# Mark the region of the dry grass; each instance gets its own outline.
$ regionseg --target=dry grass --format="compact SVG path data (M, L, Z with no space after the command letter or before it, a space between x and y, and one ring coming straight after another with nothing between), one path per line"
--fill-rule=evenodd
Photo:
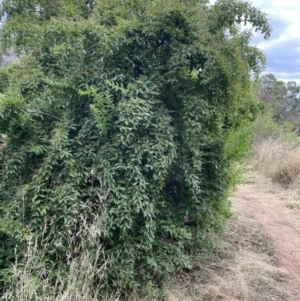
M0 298L0 301L97 301L101 299L103 301L116 301L120 300L120 294L114 293L113 295L105 294L99 294L103 286L106 286L108 280L106 271L109 262L105 258L105 254L101 245L99 245L99 237L106 231L103 226L106 218L105 209L101 215L95 215L92 223L87 221L84 215L79 216L80 224L78 231L70 236L68 245L72 245L72 242L77 241L82 243L76 247L81 250L80 255L74 258L71 251L68 255L64 266L56 270L55 281L48 279L49 269L44 261L44 254L47 253L47 245L42 246L32 237L27 238L27 249L24 256L21 260L17 257L11 271L11 285ZM99 196L99 199L105 200L107 195ZM99 267L99 263L104 261L103 265ZM45 229L41 232L45 233Z
M300 213L300 142L298 137L293 140L286 140L283 138L274 139L270 138L262 140L254 145L254 153L250 163L254 169L271 179L272 183L265 183L264 187L269 187L269 191L274 194L273 202L279 202L283 213L289 216L289 220L295 229L300 230L300 221L299 217ZM262 177L259 181L265 181Z
M70 271L67 275L62 277L58 275L56 282L53 284L46 278L44 279L43 275L47 274L47 270L40 262L36 244L29 244L25 264L21 267L16 263L13 268L12 283L11 289L7 291L0 299L2 301L10 301L14 300L23 301L98 301L98 292L101 287L101 280L96 288L94 282L95 276L99 279L104 273L107 266L97 267L97 260L101 254L101 247L96 253L87 251L83 253L80 257L66 264L66 268ZM120 300L116 297L112 298L108 296L102 300L109 301L113 301Z
M238 211L233 219L229 221L225 233L216 234L213 238L215 245L210 252L199 254L193 256L196 267L193 271L174 275L169 285L165 285L165 289L161 294L168 296L164 300L171 301L205 301L222 300L227 301L242 300L247 301L276 300L280 301L289 300L282 287L285 276L284 272L277 266L276 249L271 238L264 233L260 225L251 216ZM96 290L101 287L95 288L93 281L94 277L105 273L106 266L99 267L95 264L98 256L102 256L101 249L97 250L97 254L87 252L81 255L77 260L70 262L70 272L67 278L58 278L55 287L46 280L37 283L32 276L32 272L36 273L36 264L37 254L36 243L28 244L27 260L24 268L20 269L16 263L14 271L14 286L0 300L5 301L15 300L24 301L92 301L100 300L111 301L121 300L120 295L99 297ZM147 301L162 300L150 295L141 299L138 295L131 295L127 300L134 301ZM44 272L41 267L40 272Z
M275 247L271 238L266 235L259 224L250 216L245 213L239 212L228 224L226 232L215 237L217 245L206 260L200 259L198 265L198 269L190 273L182 274L177 276L170 293L169 301L193 301L200 300L204 301L229 300L227 301L242 300L247 301L278 300L283 301L289 298L287 294L283 289L283 282L286 276L282 269L278 265ZM198 260L197 255L194 261Z
M279 183L286 188L291 188L289 189L295 190L300 194L300 146L298 141L293 142L280 139L275 139L269 138L254 144L254 168L259 170L263 172L266 176L270 177L275 183Z

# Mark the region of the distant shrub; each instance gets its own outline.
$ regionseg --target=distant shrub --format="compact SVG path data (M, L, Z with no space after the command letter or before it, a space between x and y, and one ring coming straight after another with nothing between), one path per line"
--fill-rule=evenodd
M278 122L274 121L270 112L264 111L258 115L253 125L253 137L254 143L259 143L259 142L269 138L275 139L279 139L289 141L296 141L297 135L293 131L293 124L287 121Z

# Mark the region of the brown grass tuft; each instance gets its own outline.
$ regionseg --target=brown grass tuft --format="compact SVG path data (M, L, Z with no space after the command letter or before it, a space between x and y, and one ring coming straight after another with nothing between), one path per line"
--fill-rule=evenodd
M81 250L81 254L73 259L71 249L67 259L65 265L56 271L55 282L48 279L49 271L44 261L44 255L47 251L47 245L41 246L32 236L27 239L27 249L24 256L21 260L17 257L11 269L12 274L10 287L0 297L0 301L96 301L100 300L107 301L116 301L120 300L120 295L116 293L112 296L108 294L100 295L101 289L107 282L107 272L108 260L101 260L106 258L105 253L102 247L99 243L99 238L105 231L103 222L107 217L104 209L101 215L95 215L92 222L88 222L84 215L79 215L80 225L76 233L70 236L68 245L72 245L72 242L77 241L81 242L77 249ZM99 199L105 200L107 195L99 196ZM100 267L99 262L104 262Z
M281 184L284 188L290 188L296 190L300 193L300 146L298 141L294 142L289 141L285 141L281 139L275 139L269 138L254 144L254 168L258 169L264 173L267 176L271 178L273 182Z

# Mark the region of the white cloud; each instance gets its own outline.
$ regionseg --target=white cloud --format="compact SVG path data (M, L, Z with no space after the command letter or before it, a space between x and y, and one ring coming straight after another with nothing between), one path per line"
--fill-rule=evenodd
M300 37L300 4L299 0L275 0L268 2L260 0L253 0L252 2L253 6L257 7L267 14L271 24L273 20L280 19L286 21L286 26L284 32L281 37L278 41L279 42L290 39Z
M263 50L266 55L268 63L266 70L266 73L272 72L278 78L282 80L294 80L300 82L300 0L273 0L269 1L259 0L253 0L251 4L266 13L273 30L271 38L266 41L260 40L256 37L255 39L259 48Z

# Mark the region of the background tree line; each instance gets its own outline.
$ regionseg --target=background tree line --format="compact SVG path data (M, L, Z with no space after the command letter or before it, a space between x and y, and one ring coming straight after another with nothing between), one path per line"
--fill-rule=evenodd
M267 104L268 109L270 110L273 116L276 121L289 121L295 125L299 125L300 121L300 86L294 81L290 81L286 82L279 80L272 74L268 74L261 76L258 83L257 94L260 100Z

